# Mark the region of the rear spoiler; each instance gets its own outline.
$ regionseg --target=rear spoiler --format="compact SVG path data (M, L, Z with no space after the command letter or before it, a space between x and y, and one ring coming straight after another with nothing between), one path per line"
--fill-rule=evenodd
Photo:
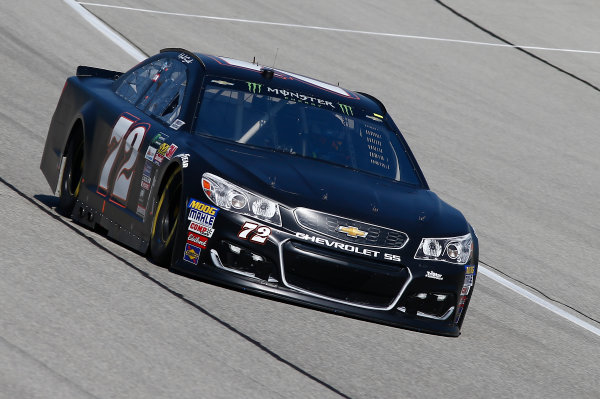
M98 68L86 66L78 66L76 71L76 75L80 77L97 77L107 79L116 80L124 73L120 72L114 71Z

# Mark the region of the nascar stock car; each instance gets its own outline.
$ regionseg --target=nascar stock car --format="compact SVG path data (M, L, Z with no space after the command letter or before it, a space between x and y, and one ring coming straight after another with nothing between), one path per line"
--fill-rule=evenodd
M379 100L368 94L348 90L293 73L228 58L190 52L183 49L165 49L124 73L82 66L66 82L51 122L40 167L58 198L58 211L148 256L153 261L179 273L358 318L441 335L458 337L473 290L478 262L478 244L474 230L459 211L439 199L430 189L404 138Z

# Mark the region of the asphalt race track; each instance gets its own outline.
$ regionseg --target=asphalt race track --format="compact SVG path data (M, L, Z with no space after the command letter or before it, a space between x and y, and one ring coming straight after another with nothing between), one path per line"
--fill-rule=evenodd
M64 0L0 1L0 273L0 398L440 398L600 398L600 273L598 267L600 256L600 4L596 1L503 0L287 1L102 0L83 6L148 56L169 46L257 61L373 94L384 102L411 146L433 190L464 213L478 231L482 267L461 336L455 339L416 333L295 306L181 277L151 264L145 257L55 214L56 201L38 167L48 126L65 80L81 64L126 71L138 61L95 28Z

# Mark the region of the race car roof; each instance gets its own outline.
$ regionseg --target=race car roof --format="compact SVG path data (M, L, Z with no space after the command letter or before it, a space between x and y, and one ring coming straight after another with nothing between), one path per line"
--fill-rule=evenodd
M183 52L201 62L207 74L260 83L279 89L317 96L331 101L352 104L383 115L387 112L382 103L374 97L365 93L351 91L332 84L327 83L301 75L275 68L267 67L262 65L221 56L217 56L200 53L193 53L186 50L169 48L161 51Z

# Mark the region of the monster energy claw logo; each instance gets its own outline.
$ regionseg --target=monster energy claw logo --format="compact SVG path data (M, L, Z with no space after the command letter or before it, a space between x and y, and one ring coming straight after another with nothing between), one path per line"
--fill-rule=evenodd
M248 86L248 90L253 93L261 93L262 84L260 84L252 82L247 82Z
M337 104L340 106L341 112L347 115L353 115L353 112L352 107L344 104Z

